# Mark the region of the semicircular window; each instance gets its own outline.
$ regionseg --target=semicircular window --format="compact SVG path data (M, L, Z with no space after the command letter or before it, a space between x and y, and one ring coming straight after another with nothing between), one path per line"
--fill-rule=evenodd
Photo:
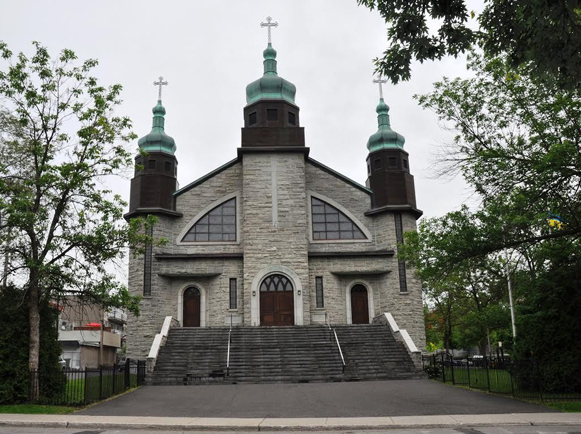
M186 234L181 242L215 242L236 241L236 199L232 198L214 208L198 220Z
M269 276L263 280L260 287L260 291L292 291L293 287L291 282L286 276L279 274L274 274Z
M363 240L367 238L359 227L348 217L336 208L319 199L312 197L311 209L312 213L312 228L313 240Z

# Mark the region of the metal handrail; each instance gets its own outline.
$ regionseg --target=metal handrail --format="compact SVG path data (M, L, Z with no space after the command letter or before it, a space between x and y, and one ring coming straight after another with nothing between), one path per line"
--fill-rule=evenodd
M227 358L227 374L225 375L229 376L230 356L231 341L232 323L232 314L230 314L230 326L228 339Z
M345 366L346 366L344 358L337 334L334 328L331 327L329 315L325 311L325 322L329 329L329 330L333 332L333 335L331 335L331 341L333 336L334 335L337 346L341 358L342 364L342 369L344 374L345 370Z
M342 362L342 366L343 374L345 371L345 362L341 347L338 339L336 331L333 328L332 330L334 334L337 345Z

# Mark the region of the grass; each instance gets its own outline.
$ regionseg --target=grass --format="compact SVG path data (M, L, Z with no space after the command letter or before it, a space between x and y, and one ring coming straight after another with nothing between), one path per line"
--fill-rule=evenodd
M25 404L18 404L16 405L0 405L0 414L68 414L78 410L78 407L56 406L47 405Z
M563 412L581 412L581 401L574 401L570 402L555 402L545 403L546 406L550 407Z

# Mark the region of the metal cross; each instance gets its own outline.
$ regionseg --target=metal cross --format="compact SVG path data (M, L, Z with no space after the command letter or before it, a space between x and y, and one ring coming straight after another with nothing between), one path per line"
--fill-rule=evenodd
M278 23L276 22L272 22L272 19L269 15L266 19L267 23L261 22L261 27L267 27L268 31L268 43L271 43L271 27L277 27L278 25Z
M168 84L168 82L167 81L163 81L163 77L161 75L159 78L159 81L154 81L154 83L152 83L156 86L159 86L158 100L161 101L162 97L162 86L167 86Z
M382 76L379 76L379 78L373 80L373 83L379 84L379 86L380 98L383 99L383 95L382 84L388 83L386 82L388 81L387 79L383 79Z

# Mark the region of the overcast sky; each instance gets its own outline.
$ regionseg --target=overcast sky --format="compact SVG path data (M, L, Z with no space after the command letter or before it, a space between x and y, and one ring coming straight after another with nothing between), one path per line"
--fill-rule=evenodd
M133 119L135 132L141 137L150 131L152 112L158 93L152 82L161 74L169 83L162 94L166 112L166 132L176 140L179 182L182 187L235 157L240 141L246 85L263 75L262 53L267 43L267 33L259 24L269 15L280 24L273 32L273 45L278 53L278 73L297 86L296 102L301 110L301 123L313 158L364 185L366 177L367 139L377 130L376 109L379 89L373 83L373 58L381 55L386 46L386 26L379 13L358 6L356 0L168 1L62 1L3 0L0 4L0 36L14 52L32 53L31 41L38 40L54 55L63 48L73 49L81 59L97 58L100 64L95 73L103 85L122 83L124 104L117 112ZM421 109L413 98L414 94L428 93L442 76L466 76L465 58L423 64L414 64L411 82L384 86L385 99L390 107L391 127L406 138L405 149L409 152L411 172L415 177L417 203L427 216L438 216L457 208L471 196L461 178L451 181L434 179L430 169L431 157L440 145L450 140L451 135L440 128L433 113ZM129 179L113 183L113 189L129 199Z

